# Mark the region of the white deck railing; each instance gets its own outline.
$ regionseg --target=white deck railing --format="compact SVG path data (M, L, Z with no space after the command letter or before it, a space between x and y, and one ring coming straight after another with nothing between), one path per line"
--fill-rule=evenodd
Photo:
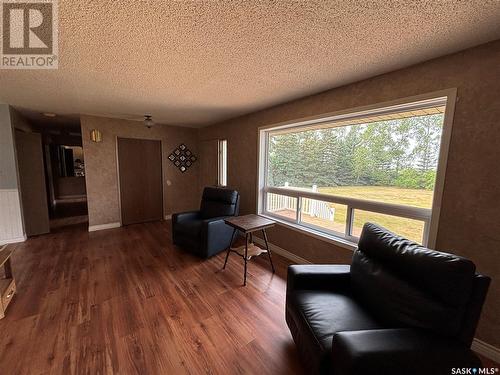
M302 206L300 211L304 214L321 219L332 221L334 221L335 209L326 202L316 200L307 198L303 198L301 202ZM275 212L283 210L287 210L296 211L297 207L297 199L293 197L273 194L268 194L267 210L270 212ZM310 191L308 188L307 191L317 192L317 187L315 184ZM285 187L289 188L287 183ZM306 190L305 188L300 190Z
M431 214L431 209L387 203L320 193L310 189L290 188L289 186L281 187L263 187L263 195L265 198L263 213L274 215L279 219L283 219L283 215L276 215L276 211L281 207L291 210L295 214L295 218L284 219L296 224L301 225L300 215L305 213L304 208L313 201L324 204L332 203L347 206L347 212L345 220L345 230L344 234L336 233L335 234L356 243L358 239L353 233L353 226L354 210L358 210L367 211L411 219L424 222L423 240L423 244L427 244ZM297 209L297 204L302 208L299 213ZM278 197L278 200L273 202L274 197ZM322 226L321 231L327 231ZM324 211L318 215L325 215ZM318 210L313 210L313 215ZM309 208L308 213L312 212Z

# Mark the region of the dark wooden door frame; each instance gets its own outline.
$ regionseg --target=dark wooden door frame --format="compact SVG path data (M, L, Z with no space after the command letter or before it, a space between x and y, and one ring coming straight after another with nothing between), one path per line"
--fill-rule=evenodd
M158 139L145 138L141 137L119 136L115 136L116 158L117 179L118 195L118 199L120 215L120 226L123 226L122 204L121 187L120 173L119 156L119 149L118 145L119 139L134 139L139 140L159 142L160 146L160 165L161 177L160 181L161 195L161 210L162 214L161 220L165 219L164 194L164 190L163 181L164 177L163 160L163 147L162 140Z
M50 232L49 215L49 211L47 203L46 182L43 155L43 151L42 138L40 133L26 132L15 128L14 136L14 140L17 156L18 175L22 217L25 234L29 236L44 234Z

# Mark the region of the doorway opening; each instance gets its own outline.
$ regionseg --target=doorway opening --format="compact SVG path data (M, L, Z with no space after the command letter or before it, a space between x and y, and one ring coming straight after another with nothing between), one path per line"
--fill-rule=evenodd
M21 109L13 112L15 120L16 149L25 234L29 236L47 233L69 225L84 225L88 223L88 213L85 177L85 160L82 144L82 136L79 115L59 115L51 113L43 113Z
M85 160L81 144L81 132L78 136L74 134L75 141L52 139L53 143L48 143L44 145L45 157L45 166L47 173L47 184L49 199L49 209L50 225L51 229L57 228L69 225L88 223L88 211L85 178Z

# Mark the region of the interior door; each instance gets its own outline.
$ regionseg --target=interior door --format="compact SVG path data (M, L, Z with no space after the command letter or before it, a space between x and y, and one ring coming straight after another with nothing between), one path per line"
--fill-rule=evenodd
M205 141L200 142L200 161L201 165L200 172L200 178L201 188L208 186L218 186L218 162L219 164L218 155L219 152L218 147L219 142L216 138L215 140L211 140Z
M161 220L163 215L162 174L161 141L152 140L136 139L124 138L118 138L118 158L122 225L126 225L152 221Z
M32 133L15 130L15 136L19 176L24 224L26 235L30 236L42 234L50 232L48 208L46 190L41 135L37 133Z

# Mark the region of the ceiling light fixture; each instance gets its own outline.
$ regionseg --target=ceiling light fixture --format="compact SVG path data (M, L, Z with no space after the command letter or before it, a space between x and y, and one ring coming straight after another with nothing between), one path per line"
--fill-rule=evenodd
M153 127L154 123L152 119L152 115L144 115L144 125L149 129Z
M56 114L54 113L46 112L41 114L43 114L43 116L52 118L56 117Z

